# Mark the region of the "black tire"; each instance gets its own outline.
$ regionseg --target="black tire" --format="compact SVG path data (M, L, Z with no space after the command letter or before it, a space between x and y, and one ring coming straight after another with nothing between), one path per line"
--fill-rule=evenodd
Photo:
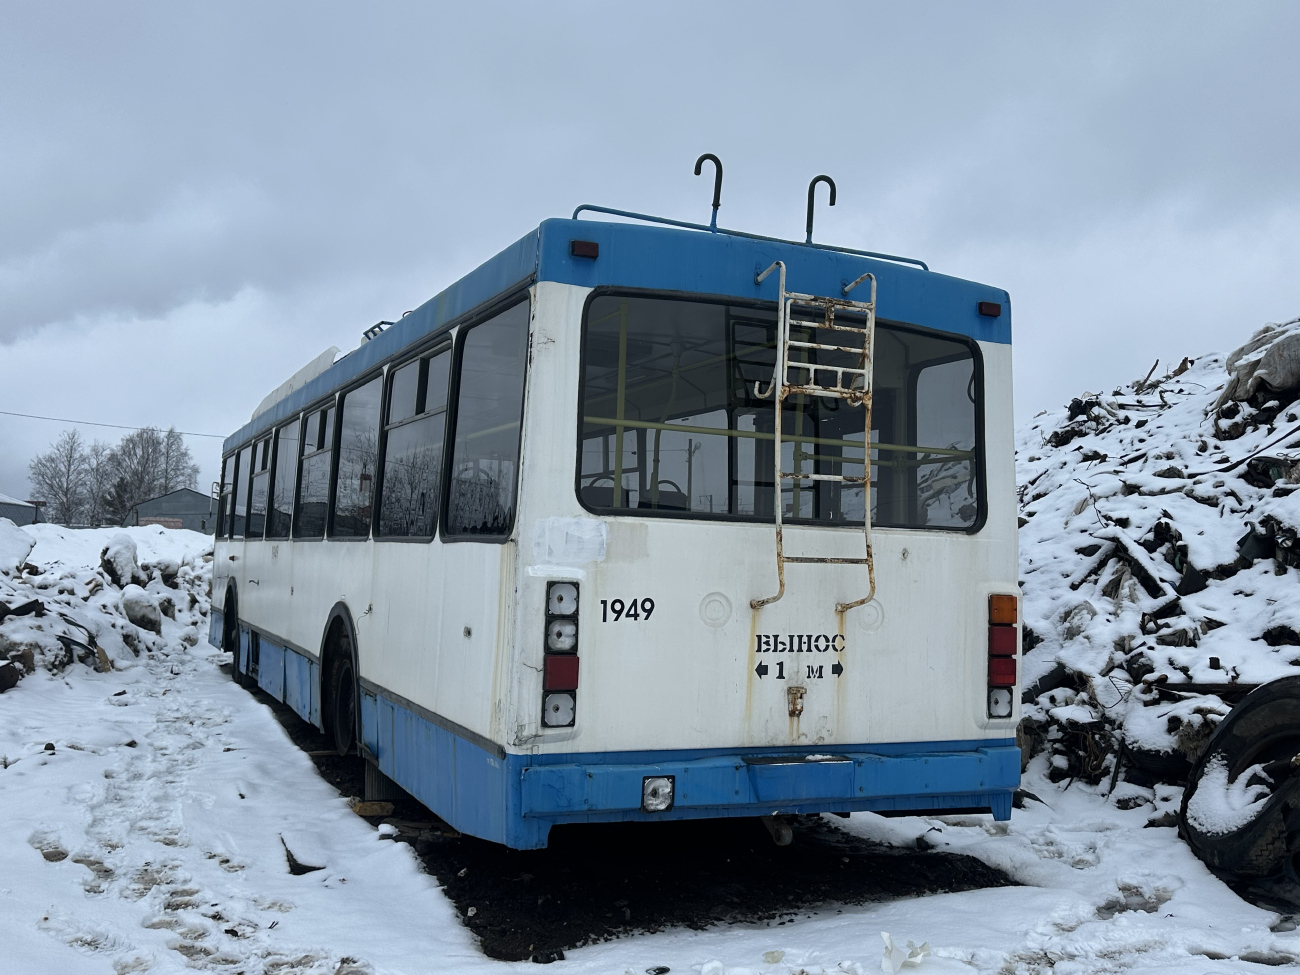
M227 597L223 616L222 639L222 649L232 655L231 672L232 678L236 684L247 687L248 683L247 677L240 667L239 654L239 632L236 596L232 591Z
M1222 720L1190 775L1179 813L1181 832L1194 853L1216 874L1231 882L1246 882L1268 878L1295 883L1300 877L1295 860L1300 852L1300 770L1292 771L1287 763L1300 752L1300 676L1288 676L1261 686L1247 696ZM1227 832L1209 832L1188 815L1189 806L1210 763L1223 763L1231 783L1254 765L1276 763L1280 766L1272 774L1272 790L1253 819Z
M356 738L356 680L349 642L346 637L338 641L341 645L332 658L332 675L330 696L330 723L335 749L341 757L352 753Z

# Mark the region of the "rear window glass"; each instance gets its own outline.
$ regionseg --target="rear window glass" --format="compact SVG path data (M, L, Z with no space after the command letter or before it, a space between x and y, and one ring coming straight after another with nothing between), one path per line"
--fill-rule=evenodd
M765 389L774 376L776 311L682 299L605 295L589 302L584 324L578 497L588 509L604 512L772 519L778 491L774 486L774 401L756 395L755 382ZM873 379L871 508L873 525L968 530L978 521L977 364L970 342L877 322ZM842 399L793 393L785 400L782 415L782 470L813 475L864 476L865 410ZM867 497L863 484L797 476L783 481L778 493L784 520L831 525L862 524ZM852 354L803 348L792 351L792 360L833 367L854 365ZM810 341L817 336L796 331L792 338Z

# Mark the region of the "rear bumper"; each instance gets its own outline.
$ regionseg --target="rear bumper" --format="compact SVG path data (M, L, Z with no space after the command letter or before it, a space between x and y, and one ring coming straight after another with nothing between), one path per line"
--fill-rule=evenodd
M810 761L806 754L713 755L681 761L669 754L643 762L578 762L566 764L527 765L520 770L520 808L522 816L556 823L637 819L645 820L869 810L880 812L936 812L944 810L989 810L997 820L1008 820L1020 775L1020 751L1012 741L945 743L953 748L918 745L910 752L893 745L893 755L872 751L842 751ZM641 808L643 778L650 776L674 777L674 806L664 813L644 813Z

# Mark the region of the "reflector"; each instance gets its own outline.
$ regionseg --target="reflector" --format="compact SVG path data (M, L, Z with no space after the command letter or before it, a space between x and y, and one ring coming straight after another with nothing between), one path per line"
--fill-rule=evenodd
M993 624L1014 625L1018 623L1017 602L1017 596L1011 595L994 594L989 596L989 622Z

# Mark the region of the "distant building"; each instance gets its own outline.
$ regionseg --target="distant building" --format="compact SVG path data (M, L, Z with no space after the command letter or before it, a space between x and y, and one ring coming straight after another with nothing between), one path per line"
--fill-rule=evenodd
M17 499L0 493L0 517L6 518L12 521L17 525L27 525L36 523L38 518L38 507L30 502Z
M140 503L131 509L125 521L126 525L158 525L169 528L183 528L210 534L214 533L216 516L214 499L195 490L184 488Z

